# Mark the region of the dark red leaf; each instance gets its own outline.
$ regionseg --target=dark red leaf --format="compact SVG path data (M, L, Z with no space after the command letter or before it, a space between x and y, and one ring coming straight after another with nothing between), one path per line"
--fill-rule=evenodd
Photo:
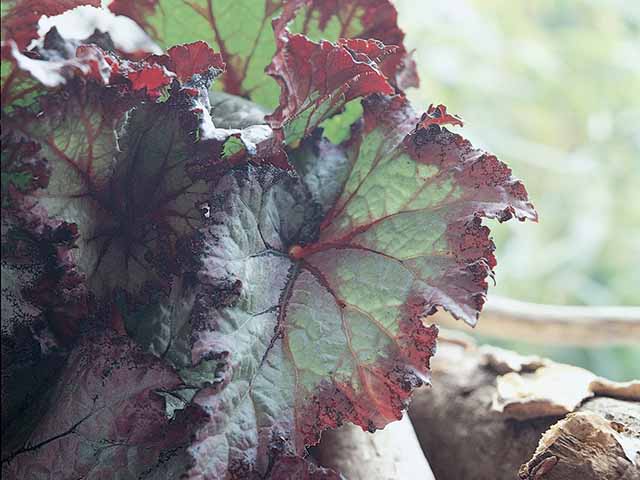
M195 75L206 73L211 69L215 69L221 71L225 71L225 64L220 54L213 51L206 43L201 41L189 44L175 46L166 51L170 60L167 66L169 69L177 74L179 80L184 83L188 82Z
M448 114L445 105L440 105L436 106L430 105L426 112L422 116L415 130L426 129L431 125L450 125L463 126L463 122L461 118L456 115Z
M131 81L131 86L133 90L145 90L151 98L157 98L160 94L161 89L167 86L172 82L173 78L166 69L159 65L148 65L139 69L133 68L124 70L120 70L120 74Z
M290 34L285 30L280 36L278 42L278 50L266 72L275 78L281 86L280 104L276 111L266 119L277 134L289 145L294 147L324 120L342 109L348 101L374 93L391 94L394 90L378 68L377 63L394 51L396 47L388 47L377 41L356 39L341 40L336 44L324 41L317 44L301 34Z
M284 28L289 21L297 15L303 16L302 29L294 31L311 37L317 27L321 37L326 35L325 30L330 23L337 21L340 26L338 38L349 38L376 39L389 46L393 45L398 47L394 52L385 58L380 67L382 72L386 75L390 83L401 90L420 85L415 63L404 46L404 34L397 24L397 12L390 0L353 0L349 1L335 0L293 0L286 3L283 19L276 28L276 34L279 34L278 28ZM316 41L320 39L313 37Z

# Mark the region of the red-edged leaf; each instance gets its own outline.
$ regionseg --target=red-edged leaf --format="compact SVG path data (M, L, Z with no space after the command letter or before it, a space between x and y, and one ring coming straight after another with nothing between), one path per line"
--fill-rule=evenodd
M190 81L194 76L209 73L212 68L219 71L225 71L225 64L220 54L214 52L204 41L183 45L178 45L170 48L165 56L156 57L158 62L166 66L170 71L175 72L179 80L184 83Z
M350 420L372 431L399 417L413 387L421 384L428 374L428 360L433 351L436 331L421 324L421 312L401 304L410 291L411 283L395 265L384 266L384 260L375 258L353 259L339 254L333 259L296 260L285 253L296 244L312 239L322 213L299 179L267 167L244 167L225 176L218 184L211 201L210 227L202 231L204 248L199 289L187 322L183 316L158 320L164 327L145 332L138 341L162 347L158 333L164 331L177 332L165 356L178 360L190 351L190 363L179 363L179 370L188 384L216 378L211 387L204 382L192 401L210 415L207 424L198 430L189 452L195 463L190 475L221 479L229 471L232 479L264 475L273 459L272 448L302 456L305 445L316 443L322 430ZM344 272L341 281L318 274L320 268ZM317 162L305 177L310 177L327 166ZM378 282L380 276L390 279L384 286Z
M133 62L125 60L94 45L79 45L73 58L61 61L62 67L47 58L29 59L30 72L46 70L45 75L58 75L63 81L72 78L62 91L42 96L35 107L21 110L3 120L3 126L12 136L3 137L3 170L17 194L16 215L31 216L76 224L79 232L78 244L73 256L80 272L87 277L92 294L99 299L109 298L116 288L137 292L149 282L162 289L179 259L178 253L193 232L202 215L198 198L208 192L207 181L213 175L201 175L204 165L197 151L201 147L196 141L209 116L206 93L209 83L220 71L219 57L201 43L182 46L172 51L173 55L150 57L148 61ZM33 168L25 162L25 152L18 152L18 161L12 160L16 145L35 145L48 181L37 188L15 189L16 180L30 175ZM159 62L178 68L185 82L176 81L176 75ZM59 49L73 51L61 38ZM43 55L55 56L55 52L45 49ZM219 62L206 65L206 58ZM175 260L170 265L165 258ZM3 183L3 202L6 189Z
M172 343L149 330L137 337L145 345L169 346L165 356L176 360L184 382L201 386L191 401L209 415L188 451L193 463L191 476L243 478L264 475L275 460L271 452L275 446L291 455L303 455L305 446L316 442L322 430L350 421L372 431L400 417L412 390L428 378L428 365L435 346L436 328L423 325L424 318L440 307L473 324L486 294L486 279L495 263L488 227L482 226L480 217L532 219L536 217L522 184L513 178L509 169L491 155L475 149L463 138L444 129L434 109L431 124L416 115L403 97L373 96L364 102L365 117L344 150L319 139L309 139L291 159L298 173L293 176L269 167L245 167L231 171L220 180L210 200L209 227L201 230L203 250L198 289L180 295L190 306L174 319L155 317L165 327L154 330L177 332Z
M387 45L397 46L397 49L382 61L380 68L394 86L401 90L419 86L419 80L414 62L404 47L404 34L397 24L397 11L389 0L294 0L287 3L283 20L276 29L284 27L284 23L295 17L295 21L290 27L293 32L302 33L315 40L330 39L330 32L337 32L337 38L350 38L375 39ZM295 14L295 9L301 9Z
M374 93L393 94L393 88L378 68L377 63L388 54L394 51L396 47L387 47L377 41L353 40L342 40L335 44L324 42L317 43L310 40L303 35L293 34L284 31L279 40L278 50L267 72L275 78L281 86L280 106L267 119L278 135L289 145L294 147L323 121L344 108L345 104L353 99Z
M420 282L419 295L427 313L433 306L444 306L457 317L474 324L483 302L487 287L486 278L495 264L493 246L486 227L480 226L480 217L498 218L501 222L515 217L521 220L537 218L523 185L511 176L511 170L494 156L473 148L469 142L441 127L443 123L460 123L459 118L446 114L446 109L441 106L418 118L403 97L378 97L366 100L364 122L349 143L350 154L354 161L349 179L332 209L322 223L320 237L313 245L303 247L296 255L301 258L336 247L343 248L347 245L353 248L384 253L400 260Z
M50 173L47 187L26 195L22 201L21 213L37 211L46 218L54 218L77 224L79 235L77 248L73 254L79 269L87 278L94 294L101 298L117 287L130 291L143 287L147 281L157 281L171 270L166 259L176 259L183 235L189 235L201 216L198 197L207 190L205 181L191 176L190 157L193 141L189 131L194 127L192 117L171 102L141 106L125 117L125 111L132 105L95 87L74 85L76 91L44 98L38 116L27 113L7 124L16 134L39 144Z
M206 40L220 53L227 64L226 74L222 76L220 85L226 92L247 97L258 103L271 108L278 104L278 86L264 74L264 69L271 61L276 49L276 41L288 23L292 32L301 33L316 41L325 40L336 42L342 38L376 39L389 46L394 45L399 47L383 59L381 69L392 85L400 89L418 85L418 80L414 64L403 45L404 33L397 27L397 12L389 0L351 0L345 1L327 0L228 0L176 2L169 0L145 0L141 2L114 1L109 8L114 12L131 17L165 48L181 43ZM271 29L272 18L281 17L275 26L275 36Z

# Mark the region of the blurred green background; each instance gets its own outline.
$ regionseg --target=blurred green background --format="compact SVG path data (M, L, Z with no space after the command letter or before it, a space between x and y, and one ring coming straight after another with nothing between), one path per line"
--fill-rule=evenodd
M414 50L422 85L408 94L421 111L431 103L443 103L466 120L463 133L476 145L494 153L513 168L515 175L522 178L540 215L540 224L511 222L491 225L498 248L497 286L489 291L529 302L590 305L640 305L640 0L537 0L533 2L506 0L396 0L401 28L405 29L407 47ZM616 380L640 378L640 346L587 349L554 348L520 342L505 345L524 353L537 353L585 367Z

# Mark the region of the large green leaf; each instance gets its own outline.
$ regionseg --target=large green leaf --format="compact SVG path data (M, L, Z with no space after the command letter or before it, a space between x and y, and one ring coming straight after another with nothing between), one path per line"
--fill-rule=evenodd
M494 156L473 148L466 140L440 126L457 120L442 107L432 108L419 119L403 97L374 97L364 102L364 119L343 149L318 138L306 140L291 159L297 171L289 173L267 166L239 166L221 178L208 201L208 225L201 230L201 262L196 284L183 284L166 304L173 316L153 314L155 328L134 333L139 342L173 362L190 390L177 392L186 407L199 407L208 417L188 451L193 465L192 474L214 479L233 471L231 478L267 474L274 461L273 449L303 456L305 445L316 443L322 430L350 421L372 431L400 417L413 388L429 378L428 364L435 345L436 328L423 325L424 318L440 307L473 324L486 294L486 279L495 263L492 243L479 218L536 218L522 186ZM134 325L150 313L130 311L128 323Z

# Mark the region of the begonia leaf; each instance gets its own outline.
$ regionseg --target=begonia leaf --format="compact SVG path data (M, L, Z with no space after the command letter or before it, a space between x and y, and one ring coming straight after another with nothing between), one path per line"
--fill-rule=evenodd
M293 160L294 173L267 166L238 166L220 179L208 201L208 225L200 230L201 268L190 275L199 281L176 291L163 310L175 312L170 316L142 311L128 313L132 326L144 319L155 327L134 333L140 343L171 361L194 393L189 402L209 415L189 450L193 477L218 478L231 471L231 478L267 475L274 460L272 449L302 457L306 446L317 442L322 431L350 421L372 431L400 417L412 390L429 378L429 359L434 352L436 329L422 322L439 307L473 324L484 300L495 259L488 229L480 223L483 216L500 220L536 218L523 187L506 166L441 125L458 119L447 114L444 107L430 108L422 118L415 114L404 97L374 96L364 102L364 118L342 148L318 138L306 140Z
M338 479L341 475L317 465L306 450L328 429L350 421L372 432L401 417L415 388L429 381L429 364L438 331L428 318L440 308L473 326L478 318L497 259L485 219L537 219L524 187L496 157L477 148L449 128L463 124L442 105L430 106L421 116L413 110L402 90L419 82L392 5L386 0L174 0L114 1L102 7L55 0L38 3L28 0L3 3L2 84L2 414L3 478L239 479ZM163 54L143 33L130 42L103 19L133 25L133 19L167 51ZM67 26L86 13L88 25L107 26L76 35Z
M233 0L194 1L172 0L146 0L142 2L115 1L109 6L114 12L131 17L164 47L203 39L220 52L228 68L218 86L228 93L244 96L269 108L276 106L278 101L277 84L263 73L276 52L276 41L288 23L291 32L303 34L316 41L325 40L336 42L340 39L375 39L386 45L399 47L382 63L381 68L392 84L402 89L419 84L415 67L403 44L404 35L397 25L397 12L389 0L360 0L356 2L344 2L312 0ZM274 33L271 23L277 16L284 16L274 26Z

